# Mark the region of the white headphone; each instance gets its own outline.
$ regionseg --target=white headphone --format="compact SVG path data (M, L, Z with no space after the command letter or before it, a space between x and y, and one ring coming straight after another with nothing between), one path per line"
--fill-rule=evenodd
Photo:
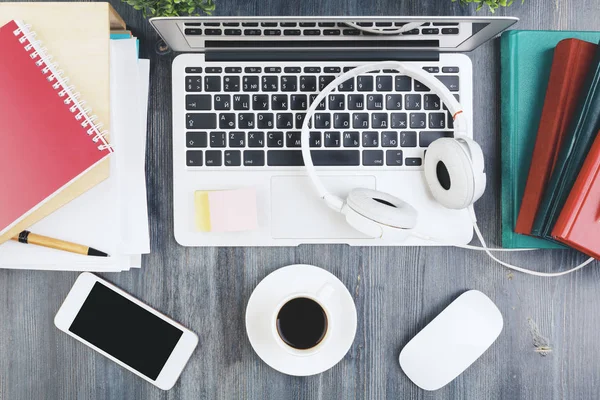
M354 228L370 237L390 239L400 243L410 236L414 236L446 244L441 241L425 236L414 231L418 216L417 211L412 205L390 194L370 189L358 188L351 190L345 201L327 191L317 174L311 156L309 144L309 125L318 106L326 97L342 83L365 73L386 69L392 69L419 81L432 90L446 106L454 121L454 138L440 138L430 144L424 158L424 179L434 199L439 203L449 209L469 209L475 231L483 247L452 245L471 249L484 250L493 259L503 265L518 271L539 276L559 276L578 270L595 259L591 258L584 263L570 270L556 273L543 273L520 268L504 262L492 255L490 250L501 251L522 251L531 249L489 249L486 244L477 225L473 204L483 195L486 185L486 175L484 171L484 157L480 146L468 136L469 129L465 115L460 104L444 84L433 75L419 68L398 62L386 61L357 67L339 76L320 92L308 108L302 127L301 138L302 153L307 173L313 184L319 197L323 199L330 208L345 215L347 222Z

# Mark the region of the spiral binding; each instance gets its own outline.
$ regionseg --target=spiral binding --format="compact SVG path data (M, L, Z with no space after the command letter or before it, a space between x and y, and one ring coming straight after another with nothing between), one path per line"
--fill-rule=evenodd
M103 124L97 123L98 117L95 115L91 115L92 108L84 108L85 101L80 100L80 92L73 93L75 89L74 85L68 85L69 79L64 77L64 70L58 70L58 64L52 61L52 56L47 54L47 48L43 47L41 40L35 40L36 36L36 32L30 31L31 25L19 23L17 28L13 33L29 54L30 58L35 61L36 66L41 67L41 73L46 76L46 80L52 84L52 88L56 90L59 97L64 99L64 105L69 106L69 111L76 116L75 118L86 131L94 143L98 143L97 150L113 152L112 148L105 139L108 134L107 130L101 131Z

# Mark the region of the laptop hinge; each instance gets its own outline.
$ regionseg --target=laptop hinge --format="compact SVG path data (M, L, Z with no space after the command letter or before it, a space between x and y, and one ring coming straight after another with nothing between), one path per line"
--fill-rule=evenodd
M213 51L207 51L205 54L206 61L382 61L386 60L403 61L439 61L439 52L434 51L412 50L404 50L400 51L388 50L355 50L346 49L342 50L314 51L299 51L273 50L265 51L261 50L245 51L229 51L225 50Z

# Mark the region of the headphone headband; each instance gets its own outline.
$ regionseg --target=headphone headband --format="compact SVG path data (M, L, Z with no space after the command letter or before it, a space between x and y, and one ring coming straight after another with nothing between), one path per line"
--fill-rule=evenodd
M452 94L441 81L427 71L395 61L388 61L384 62L372 63L357 67L337 77L318 94L308 109L302 126L301 137L302 154L307 173L313 184L320 198L324 199L332 209L341 212L344 202L343 200L327 191L317 174L311 157L309 142L310 136L308 127L319 104L342 83L361 74L384 69L392 69L419 81L428 87L437 95L446 106L454 119L454 126L455 136L462 136L467 134L466 118L460 104Z

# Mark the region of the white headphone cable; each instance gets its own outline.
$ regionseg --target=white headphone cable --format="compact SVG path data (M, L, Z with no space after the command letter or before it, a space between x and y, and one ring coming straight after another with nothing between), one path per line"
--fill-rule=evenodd
M408 23L399 28L395 29L377 28L365 27L361 26L356 23L352 22L345 22L346 25L354 29L367 33L379 35L395 35L410 31L417 28L421 26L425 22L416 22Z

